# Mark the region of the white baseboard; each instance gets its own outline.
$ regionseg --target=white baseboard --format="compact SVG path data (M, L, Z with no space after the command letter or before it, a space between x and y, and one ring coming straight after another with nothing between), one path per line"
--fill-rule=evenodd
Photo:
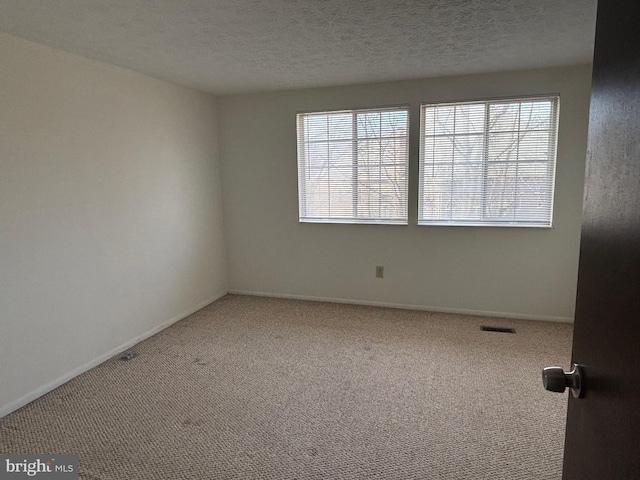
M403 304L340 298L323 297L265 292L248 291L240 290L229 290L229 294L282 298L312 301L336 303L370 306L411 310L429 311L433 312L461 314L479 316L493 317L511 319L544 321L560 323L573 323L573 319L569 317L524 314L520 313L488 311L419 305Z
M117 347L104 353L87 363L59 377L53 381L36 389L20 398L0 408L0 418L1 418L20 408L83 373L98 365L138 343L150 337L203 308L226 295L227 291L221 292L163 323L131 339Z

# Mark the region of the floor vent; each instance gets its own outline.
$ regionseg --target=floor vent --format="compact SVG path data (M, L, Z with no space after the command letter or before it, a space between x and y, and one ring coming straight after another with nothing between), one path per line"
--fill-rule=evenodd
M516 334L515 329L511 328L500 327L488 326L481 326L481 330L484 331L490 332L507 333Z
M138 355L134 352L128 352L126 353L120 357L120 360L124 361L128 361L132 359Z

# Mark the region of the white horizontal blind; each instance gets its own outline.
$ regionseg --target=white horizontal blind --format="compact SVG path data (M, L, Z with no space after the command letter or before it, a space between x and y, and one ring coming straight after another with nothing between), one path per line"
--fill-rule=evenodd
M353 223L388 223L407 224L408 150L409 116L407 108L390 108L297 114L299 199L299 218L301 222Z
M557 141L559 98L555 96L503 100L423 105L421 111L421 147L419 199L419 224L456 225L522 226L551 227L552 219Z

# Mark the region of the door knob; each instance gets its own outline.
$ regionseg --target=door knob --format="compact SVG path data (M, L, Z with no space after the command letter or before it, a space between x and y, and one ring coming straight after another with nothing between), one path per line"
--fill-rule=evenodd
M573 370L567 373L560 367L554 366L544 368L542 372L542 379L545 390L563 393L566 388L570 388L574 397L579 398L582 394L582 376L581 367L577 364L573 363Z

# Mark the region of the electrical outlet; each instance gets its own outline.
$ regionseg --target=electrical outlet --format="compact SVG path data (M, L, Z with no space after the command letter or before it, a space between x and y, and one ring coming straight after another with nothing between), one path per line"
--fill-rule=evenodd
M376 278L383 278L384 276L384 267L382 266L376 266L375 275L376 273Z

